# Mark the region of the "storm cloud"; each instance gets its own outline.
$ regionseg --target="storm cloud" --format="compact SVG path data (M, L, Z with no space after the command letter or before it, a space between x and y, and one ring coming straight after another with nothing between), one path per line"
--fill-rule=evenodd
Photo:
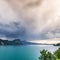
M3 38L16 38L27 39L31 40L29 39L35 39L33 40L38 39L43 39L56 38L60 38L60 0L0 0L0 37Z

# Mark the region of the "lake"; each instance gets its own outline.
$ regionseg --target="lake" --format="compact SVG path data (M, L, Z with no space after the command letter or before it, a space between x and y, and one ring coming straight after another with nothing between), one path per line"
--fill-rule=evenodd
M40 50L41 50L45 49L50 51L53 52L60 47L56 46L50 45L29 45L23 46L25 45L21 46L0 46L0 60L40 60L38 58L40 54Z

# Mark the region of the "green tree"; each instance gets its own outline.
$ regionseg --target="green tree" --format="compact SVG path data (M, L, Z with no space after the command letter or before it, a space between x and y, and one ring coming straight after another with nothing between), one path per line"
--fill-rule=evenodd
M43 50L39 52L42 54L40 55L39 59L44 60L46 60L45 56L46 57L47 50Z
M39 58L39 60L56 60L56 56L53 56L55 55L46 50L42 50L41 52L40 50L40 54L41 54Z
M60 59L60 48L54 52L54 55L59 59Z

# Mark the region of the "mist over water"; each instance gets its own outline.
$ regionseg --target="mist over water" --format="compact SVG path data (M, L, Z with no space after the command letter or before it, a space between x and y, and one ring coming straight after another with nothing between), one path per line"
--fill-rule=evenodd
M55 38L60 38L60 0L0 0L0 37L3 38L14 38L29 39L40 39Z

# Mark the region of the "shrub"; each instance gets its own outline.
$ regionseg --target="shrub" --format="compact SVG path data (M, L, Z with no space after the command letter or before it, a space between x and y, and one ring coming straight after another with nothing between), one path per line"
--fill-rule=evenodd
M60 48L54 52L54 55L59 59L60 59Z
M40 51L40 55L39 60L60 60L60 48L53 53L53 54L50 52L46 50L44 50Z

